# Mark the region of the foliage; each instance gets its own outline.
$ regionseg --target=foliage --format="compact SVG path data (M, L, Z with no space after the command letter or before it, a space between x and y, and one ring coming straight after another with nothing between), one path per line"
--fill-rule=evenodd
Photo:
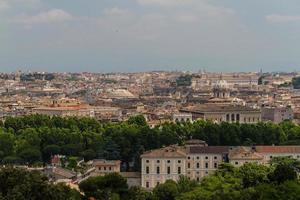
M126 193L128 188L126 181L122 176L117 173L112 173L104 176L92 177L82 182L81 182L79 186L81 191L84 192L85 196L89 198L92 197L97 198L95 199L107 200L120 197L125 196Z
M176 182L175 182L171 180L167 180L166 182L155 187L155 189L153 191L155 198L156 196L158 200L175 200L176 196L178 196L179 193L178 188Z
M73 190L66 186L62 184L54 185L49 183L46 177L42 176L39 172L35 171L30 172L20 169L8 168L4 168L0 170L0 199L7 200L24 200L28 199L33 200L41 200L39 199L48 200L81 200L81 194L75 190Z
M269 167L252 163L249 163L239 168L232 167L228 164L224 165L220 165L220 167L216 173L204 178L201 182L199 186L197 186L192 190L181 194L177 196L176 200L233 200L272 199L277 200L286 199L299 199L300 187L299 181L294 177L290 178L290 173L284 173L281 169L281 165L285 163L285 167L291 167L293 163L298 163L295 160L287 158L279 158L280 162L277 161ZM273 176L274 171L278 175L280 175L279 182L278 179L273 179L274 175ZM298 170L293 167L294 174ZM283 173L281 175L277 172Z
M142 115L131 117L127 122L113 123L102 123L91 118L79 118L71 117L65 118L40 115L30 115L21 117L7 118L0 128L0 162L7 164L11 163L32 164L39 162L48 163L53 155L60 154L69 157L76 157L83 158L87 161L92 159L99 158L122 161L122 170L128 171L140 169L140 155L145 151L173 144L184 144L185 141L191 138L204 140L210 145L256 145L289 144L295 145L300 144L300 126L288 121L283 122L279 124L266 123L250 124L226 123L216 124L210 121L197 121L193 123L166 123L151 129Z
M295 90L296 89L300 89L300 77L294 77L292 80L292 84Z
M183 75L179 77L176 79L176 82L177 86L190 86L192 82L192 76L190 75Z

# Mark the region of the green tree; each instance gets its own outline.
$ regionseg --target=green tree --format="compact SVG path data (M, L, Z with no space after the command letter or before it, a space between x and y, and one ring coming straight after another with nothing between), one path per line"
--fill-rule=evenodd
M295 180L298 178L298 174L300 167L300 161L291 158L285 157L276 157L271 160L271 163L274 168L273 173L272 171L269 175L269 178L270 180L279 184L289 180Z
M159 200L175 200L179 193L178 188L176 182L175 182L171 180L167 180L165 183L157 185L154 189L153 192L154 196Z
M92 177L91 177L84 181L79 184L79 187L82 192L84 192L85 196L89 198L89 197L93 197L97 199L106 200L108 200L115 196L116 199L116 195L120 197L120 199L124 198L128 192L128 188L126 179L121 176L120 174L116 173L111 173L104 176Z
M296 89L300 89L300 77L294 77L292 80L292 84L295 90Z
M128 123L130 124L134 124L140 126L147 126L147 123L145 117L142 115L135 115L137 116L133 116L128 119Z

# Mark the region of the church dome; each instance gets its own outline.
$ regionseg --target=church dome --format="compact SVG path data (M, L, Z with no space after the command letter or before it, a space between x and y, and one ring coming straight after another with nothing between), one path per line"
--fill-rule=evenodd
M219 80L215 83L214 88L215 89L229 89L229 86L226 80Z

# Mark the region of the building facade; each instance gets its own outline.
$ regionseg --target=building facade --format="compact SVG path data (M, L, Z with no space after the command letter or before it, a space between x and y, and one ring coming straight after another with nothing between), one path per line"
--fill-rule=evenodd
M262 120L265 121L270 121L275 123L279 123L285 120L293 120L293 109L290 107L262 107Z
M268 164L272 158L286 156L300 160L300 146L239 146L235 147L225 146L208 146L204 141L198 140L190 140L183 146L173 145L154 150L148 151L141 155L141 186L148 189L152 189L159 184L163 183L169 179L177 181L181 175L186 176L190 179L198 181L217 170L220 164L225 162L230 163L235 167L239 167L247 163Z

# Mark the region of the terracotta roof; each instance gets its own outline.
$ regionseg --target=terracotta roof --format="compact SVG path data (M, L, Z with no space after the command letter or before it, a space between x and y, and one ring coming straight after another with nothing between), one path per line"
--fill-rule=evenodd
M181 158L186 156L185 149L186 148L182 147L176 145L172 145L170 146L158 149L148 151L144 152L145 153L140 156L143 158Z
M227 146L193 146L189 148L189 153L192 154L227 154L229 150L229 147Z
M262 153L279 153L277 154L284 153L299 153L300 155L300 146L256 146L255 148L257 152Z
M54 167L56 168L53 168L52 172L55 174L65 177L70 179L71 178L72 178L76 176L76 173L69 170L58 167Z
M94 160L93 161L93 166L113 166L120 165L121 161L119 160L108 160L100 159L96 159Z
M260 154L254 151L251 147L246 147L242 146L240 147L236 147L230 150L229 149L229 154L228 156L230 160L262 160L263 158L264 157Z

